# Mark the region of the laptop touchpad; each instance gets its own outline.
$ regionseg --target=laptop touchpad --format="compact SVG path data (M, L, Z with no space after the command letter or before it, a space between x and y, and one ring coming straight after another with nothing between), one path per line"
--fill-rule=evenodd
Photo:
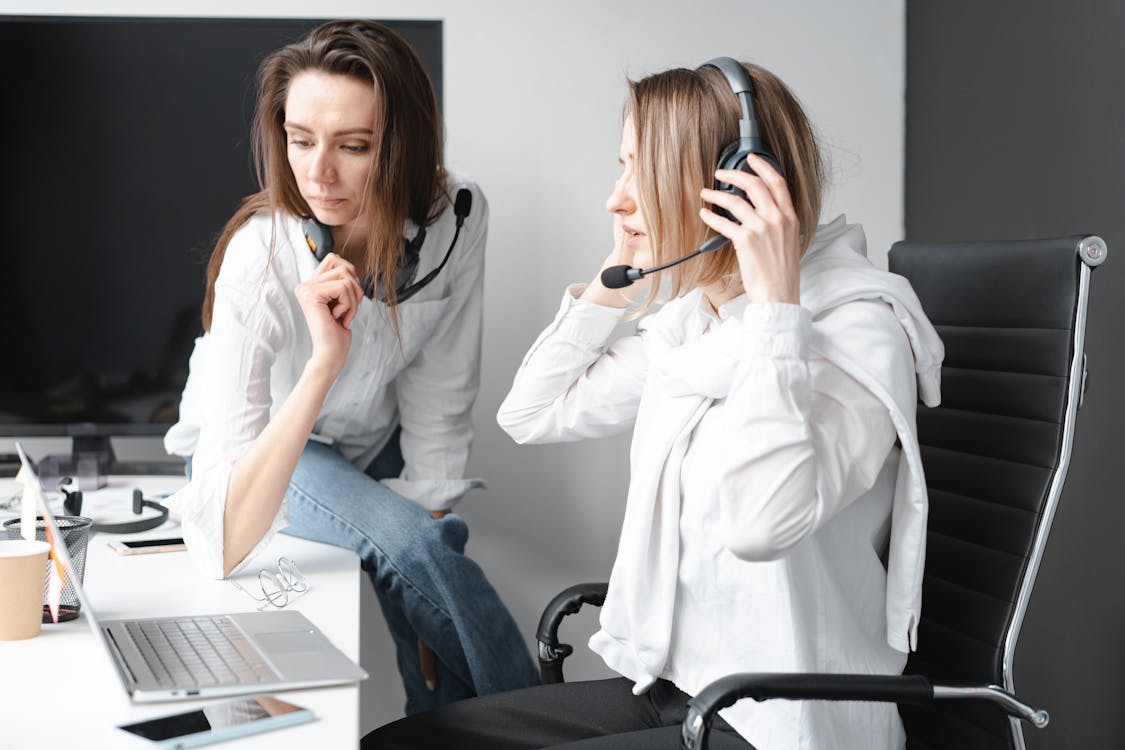
M261 649L271 654L283 654L313 651L324 649L324 641L317 634L307 631L290 631L288 632L262 633L255 634L254 639Z

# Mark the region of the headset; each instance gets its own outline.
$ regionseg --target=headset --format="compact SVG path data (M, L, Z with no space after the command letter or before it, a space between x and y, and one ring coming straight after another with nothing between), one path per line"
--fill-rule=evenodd
M769 163L777 172L782 172L777 158L761 136L753 98L754 91L752 82L744 67L731 57L717 57L699 66L716 68L721 72L739 101L742 113L739 123L739 139L727 145L721 152L718 159L717 168L727 170L739 170L755 174L746 161L747 154L755 154ZM746 199L745 193L740 189L728 183L716 181L714 189ZM728 219L733 219L730 213L721 207L713 206L712 210Z
M472 195L467 188L458 189L453 207L456 220L455 234L441 263L420 280L412 283L420 261L420 253L426 238L426 228L422 226L411 240L404 237L404 249L397 264L394 281L396 304L404 302L421 290L433 280L446 264L456 243L464 221L471 211ZM319 264L335 247L330 227L310 216L302 220L302 228L306 242ZM369 272L360 284L367 299L378 298L379 302L387 303L384 287Z
M713 67L722 72L728 84L737 97L741 108L741 118L739 122L739 138L725 147L718 156L717 169L740 170L751 174L755 174L745 158L751 153L765 159L776 171L781 172L777 158L761 136L753 100L753 84L747 72L739 62L729 57L719 57L708 61L699 67ZM658 266L650 268L636 268L626 265L611 266L602 271L601 280L603 285L613 289L626 287L647 275L672 267L700 255L720 249L730 241L725 236L718 234L709 239L695 251ZM732 184L715 180L714 189L749 200L744 191ZM730 212L712 203L711 210L728 219L737 221Z
M170 513L167 507L156 501L145 499L140 489L134 488L132 492L132 510L135 515L141 515L146 507L157 511L158 515L133 521L113 523L104 523L94 522L92 527L93 531L118 534L130 534L151 530L163 524ZM82 514L83 493L77 489L77 481L70 477L61 477L58 487L64 496L64 507L67 513L77 516Z

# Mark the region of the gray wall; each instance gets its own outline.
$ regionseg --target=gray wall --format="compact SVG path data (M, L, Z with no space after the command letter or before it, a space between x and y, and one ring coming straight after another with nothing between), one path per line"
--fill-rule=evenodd
M1095 233L1108 242L1109 260L1093 274L1087 341L1090 377L1085 406L1080 413L1073 462L1017 652L1014 679L1019 695L1050 710L1052 722L1044 731L1025 729L1029 748L1059 750L1121 747L1125 742L1125 716L1121 672L1125 665L1125 547L1120 540L1125 524L1125 442L1121 425L1125 358L1118 327L1125 316L1125 66L1125 5L1114 0L1041 0L1037 2L952 0L940 3L910 2L907 7L906 236L913 240L1020 238Z

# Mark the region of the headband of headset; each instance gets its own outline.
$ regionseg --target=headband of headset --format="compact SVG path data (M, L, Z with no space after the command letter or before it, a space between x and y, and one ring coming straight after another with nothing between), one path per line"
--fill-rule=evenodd
M141 489L134 488L132 494L132 511L134 515L141 515L146 507L156 511L157 515L130 521L112 523L96 522L92 523L92 531L99 532L125 534L138 533L156 528L164 523L169 514L169 509L159 502L144 498ZM69 515L80 516L83 504L83 492L77 489L77 481L70 477L63 477L59 484L59 489L64 495L64 508Z
M699 67L713 67L722 72L728 84L737 97L740 104L742 116L739 122L739 139L725 147L719 156L717 168L727 170L741 170L754 174L746 160L747 155L752 153L767 161L777 172L781 171L777 158L761 136L753 99L754 88L750 77L741 63L731 57L716 57ZM715 189L746 198L742 190L729 183L715 181ZM712 209L729 219L734 219L730 213L718 206Z

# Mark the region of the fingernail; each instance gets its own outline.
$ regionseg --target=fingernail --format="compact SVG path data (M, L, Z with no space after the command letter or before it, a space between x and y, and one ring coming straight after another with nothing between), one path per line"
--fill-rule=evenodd
M436 687L433 681L426 679L425 684L428 690L431 692L435 691Z

